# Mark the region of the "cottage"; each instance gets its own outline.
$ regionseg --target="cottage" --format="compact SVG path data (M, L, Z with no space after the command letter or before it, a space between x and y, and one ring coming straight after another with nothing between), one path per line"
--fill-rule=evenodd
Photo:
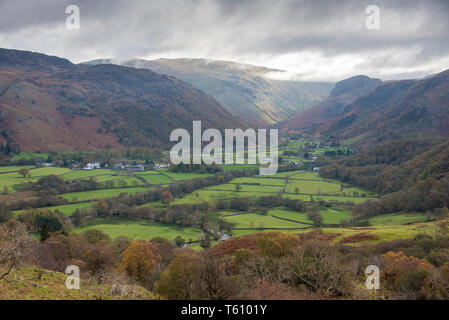
M86 164L86 165L83 169L83 170L87 170L100 169L100 163L98 162L94 162L90 163Z

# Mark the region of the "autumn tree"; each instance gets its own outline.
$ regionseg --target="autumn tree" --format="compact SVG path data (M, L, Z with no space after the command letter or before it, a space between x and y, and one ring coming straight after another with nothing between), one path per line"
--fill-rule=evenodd
M146 286L150 284L153 271L161 258L153 244L149 242L140 239L135 241L124 251L122 260L120 264L119 269L126 273L128 277Z
M299 240L297 236L278 232L270 232L262 235L259 240L258 246L262 254L267 256L278 257L285 256L291 253L292 250L299 245Z
M7 206L6 203L0 202L0 223L6 222L7 221L13 217L13 215L11 211Z
M100 198L96 206L97 211L97 215L101 217L104 217L108 215L109 211L109 207L105 200Z
M81 233L81 236L85 239L91 244L96 244L102 241L108 242L111 240L109 236L107 234L100 230L94 229L90 229Z
M204 299L220 300L227 299L236 295L240 288L241 284L238 276L232 275L231 268L231 261L229 257L221 257L213 254L206 249L201 255L201 262L199 275L200 275L201 284L199 296Z
M198 292L201 285L200 279L201 261L199 253L191 249L184 249L173 259L168 268L162 275L160 280L157 285L156 292L168 299L175 300L186 300L199 299Z
M91 248L85 252L84 259L87 268L90 273L95 276L98 282L101 283L103 279L103 275L105 271L112 269L116 262L116 256L112 248L105 243L101 243Z
M171 193L167 190L166 190L162 192L161 197L161 201L165 204L169 204L173 199L173 197Z

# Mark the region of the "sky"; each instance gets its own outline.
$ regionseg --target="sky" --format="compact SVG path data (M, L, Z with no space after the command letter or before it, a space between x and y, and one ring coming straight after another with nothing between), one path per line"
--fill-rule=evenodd
M124 60L135 58L149 59L166 58L203 58L233 61L269 67L287 71L280 73L273 72L268 76L279 79L309 81L337 81L356 75L362 74L387 80L422 77L449 69L449 0L303 0L255 0L41 0L37 1L21 0L0 0L0 47L34 51L66 58L75 63L96 59L109 58ZM67 28L66 21L72 15L65 13L68 5L76 5L79 9L79 29ZM377 21L374 11L366 11L368 6L379 8Z

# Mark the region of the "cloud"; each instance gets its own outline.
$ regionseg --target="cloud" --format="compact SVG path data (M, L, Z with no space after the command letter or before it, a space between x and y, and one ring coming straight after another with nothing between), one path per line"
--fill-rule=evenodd
M32 2L21 0L0 0L0 47L37 51L67 58L74 62L79 62L100 58L128 59L136 57L150 59L163 57L174 58L187 57L231 60L245 63L262 65L288 72L271 76L293 79L320 81L334 81L357 74L364 74L385 79L422 76L449 68L449 2L445 0L431 0L424 2L417 0L357 0L331 1L313 0L309 1L227 0L170 0L156 1L134 0L43 0ZM68 30L65 26L65 7L72 4L80 6L81 30ZM368 30L365 26L366 15L365 8L372 3L380 8L380 30Z

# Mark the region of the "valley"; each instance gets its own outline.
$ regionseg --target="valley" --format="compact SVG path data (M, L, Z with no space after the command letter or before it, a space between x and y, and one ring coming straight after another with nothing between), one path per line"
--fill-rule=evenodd
M113 238L124 236L134 239L150 239L154 237L163 237L173 242L178 236L185 240L187 244L197 249L203 249L199 244L206 236L211 235L212 245L218 244L221 237L209 231L213 228L219 229L227 235L236 237L256 233L278 231L293 234L298 234L318 228L324 233L339 234L333 240L345 242L347 237L359 234L371 234L372 238L362 238L350 244L357 245L390 241L392 234L391 228L396 228L398 237L410 238L417 234L421 229L432 228L434 218L422 213L406 213L396 212L374 216L357 223L352 213L354 205L380 197L371 191L334 179L323 178L318 171L312 171L315 159L325 154L349 149L336 147L317 147L314 141L301 138L291 137L286 139L280 151L284 167L293 165L292 171L283 171L271 176L254 175L232 179L228 182L183 193L169 201L159 200L136 206L136 209L149 207L157 211L162 211L173 207L186 205L205 204L206 209L204 221L216 226L205 228L200 225L191 225L183 226L183 221L174 223L150 218L101 217L98 212L99 201L158 190L169 189L171 184L214 176L214 173L188 172L174 172L167 168L133 172L109 169L77 170L55 167L35 168L31 165L23 166L0 166L0 182L4 192L0 199L7 199L14 195L16 202L21 196L25 200L30 197L29 191L20 191L30 182L36 182L45 177L58 175L66 184L78 181L94 181L99 185L95 190L63 193L58 196L60 204L36 208L39 212L56 211L74 221L74 213L85 215L87 219L73 228L71 232L80 233L92 229L100 230ZM299 211L285 207L282 202L283 199L300 200L307 206L306 210ZM259 165L249 165L221 165L221 172L257 169ZM19 173L20 168L29 168L30 177L22 178ZM264 197L273 198L274 203L267 206L261 202ZM20 218L21 213L30 209L26 208L13 211L14 216ZM318 221L309 218L312 212L319 216ZM231 203L239 198L241 209ZM300 165L309 167L301 170Z
M6 258L0 261L0 285L20 296L15 286L1 283L2 277L19 274L26 286L34 279L63 298L68 298L51 279L60 279L67 265L78 265L90 288L90 297L114 299L127 296L110 289L124 286L143 299L258 299L262 298L299 299L393 299L406 297L447 298L449 280L444 280L449 266L449 217L448 70L423 79L387 81L357 75L333 84L274 81L266 78L271 69L220 61L186 60L131 60L120 66L101 60L76 65L64 59L23 51L0 49L0 247ZM187 140L201 150L203 137L194 130L199 120L205 128L216 128L218 138L227 129L269 128L278 130L278 165L276 174L261 176L260 171L273 163L248 160L257 150L246 145L240 153L225 147L239 145L238 140L217 147L224 159L236 160L244 156L241 164L197 162L198 151L188 152L184 162L172 161L170 151L172 130L182 128ZM365 265L381 264L386 286L373 294L363 289ZM42 292L37 289L22 297L42 297ZM238 110L229 106L243 98L245 102Z

